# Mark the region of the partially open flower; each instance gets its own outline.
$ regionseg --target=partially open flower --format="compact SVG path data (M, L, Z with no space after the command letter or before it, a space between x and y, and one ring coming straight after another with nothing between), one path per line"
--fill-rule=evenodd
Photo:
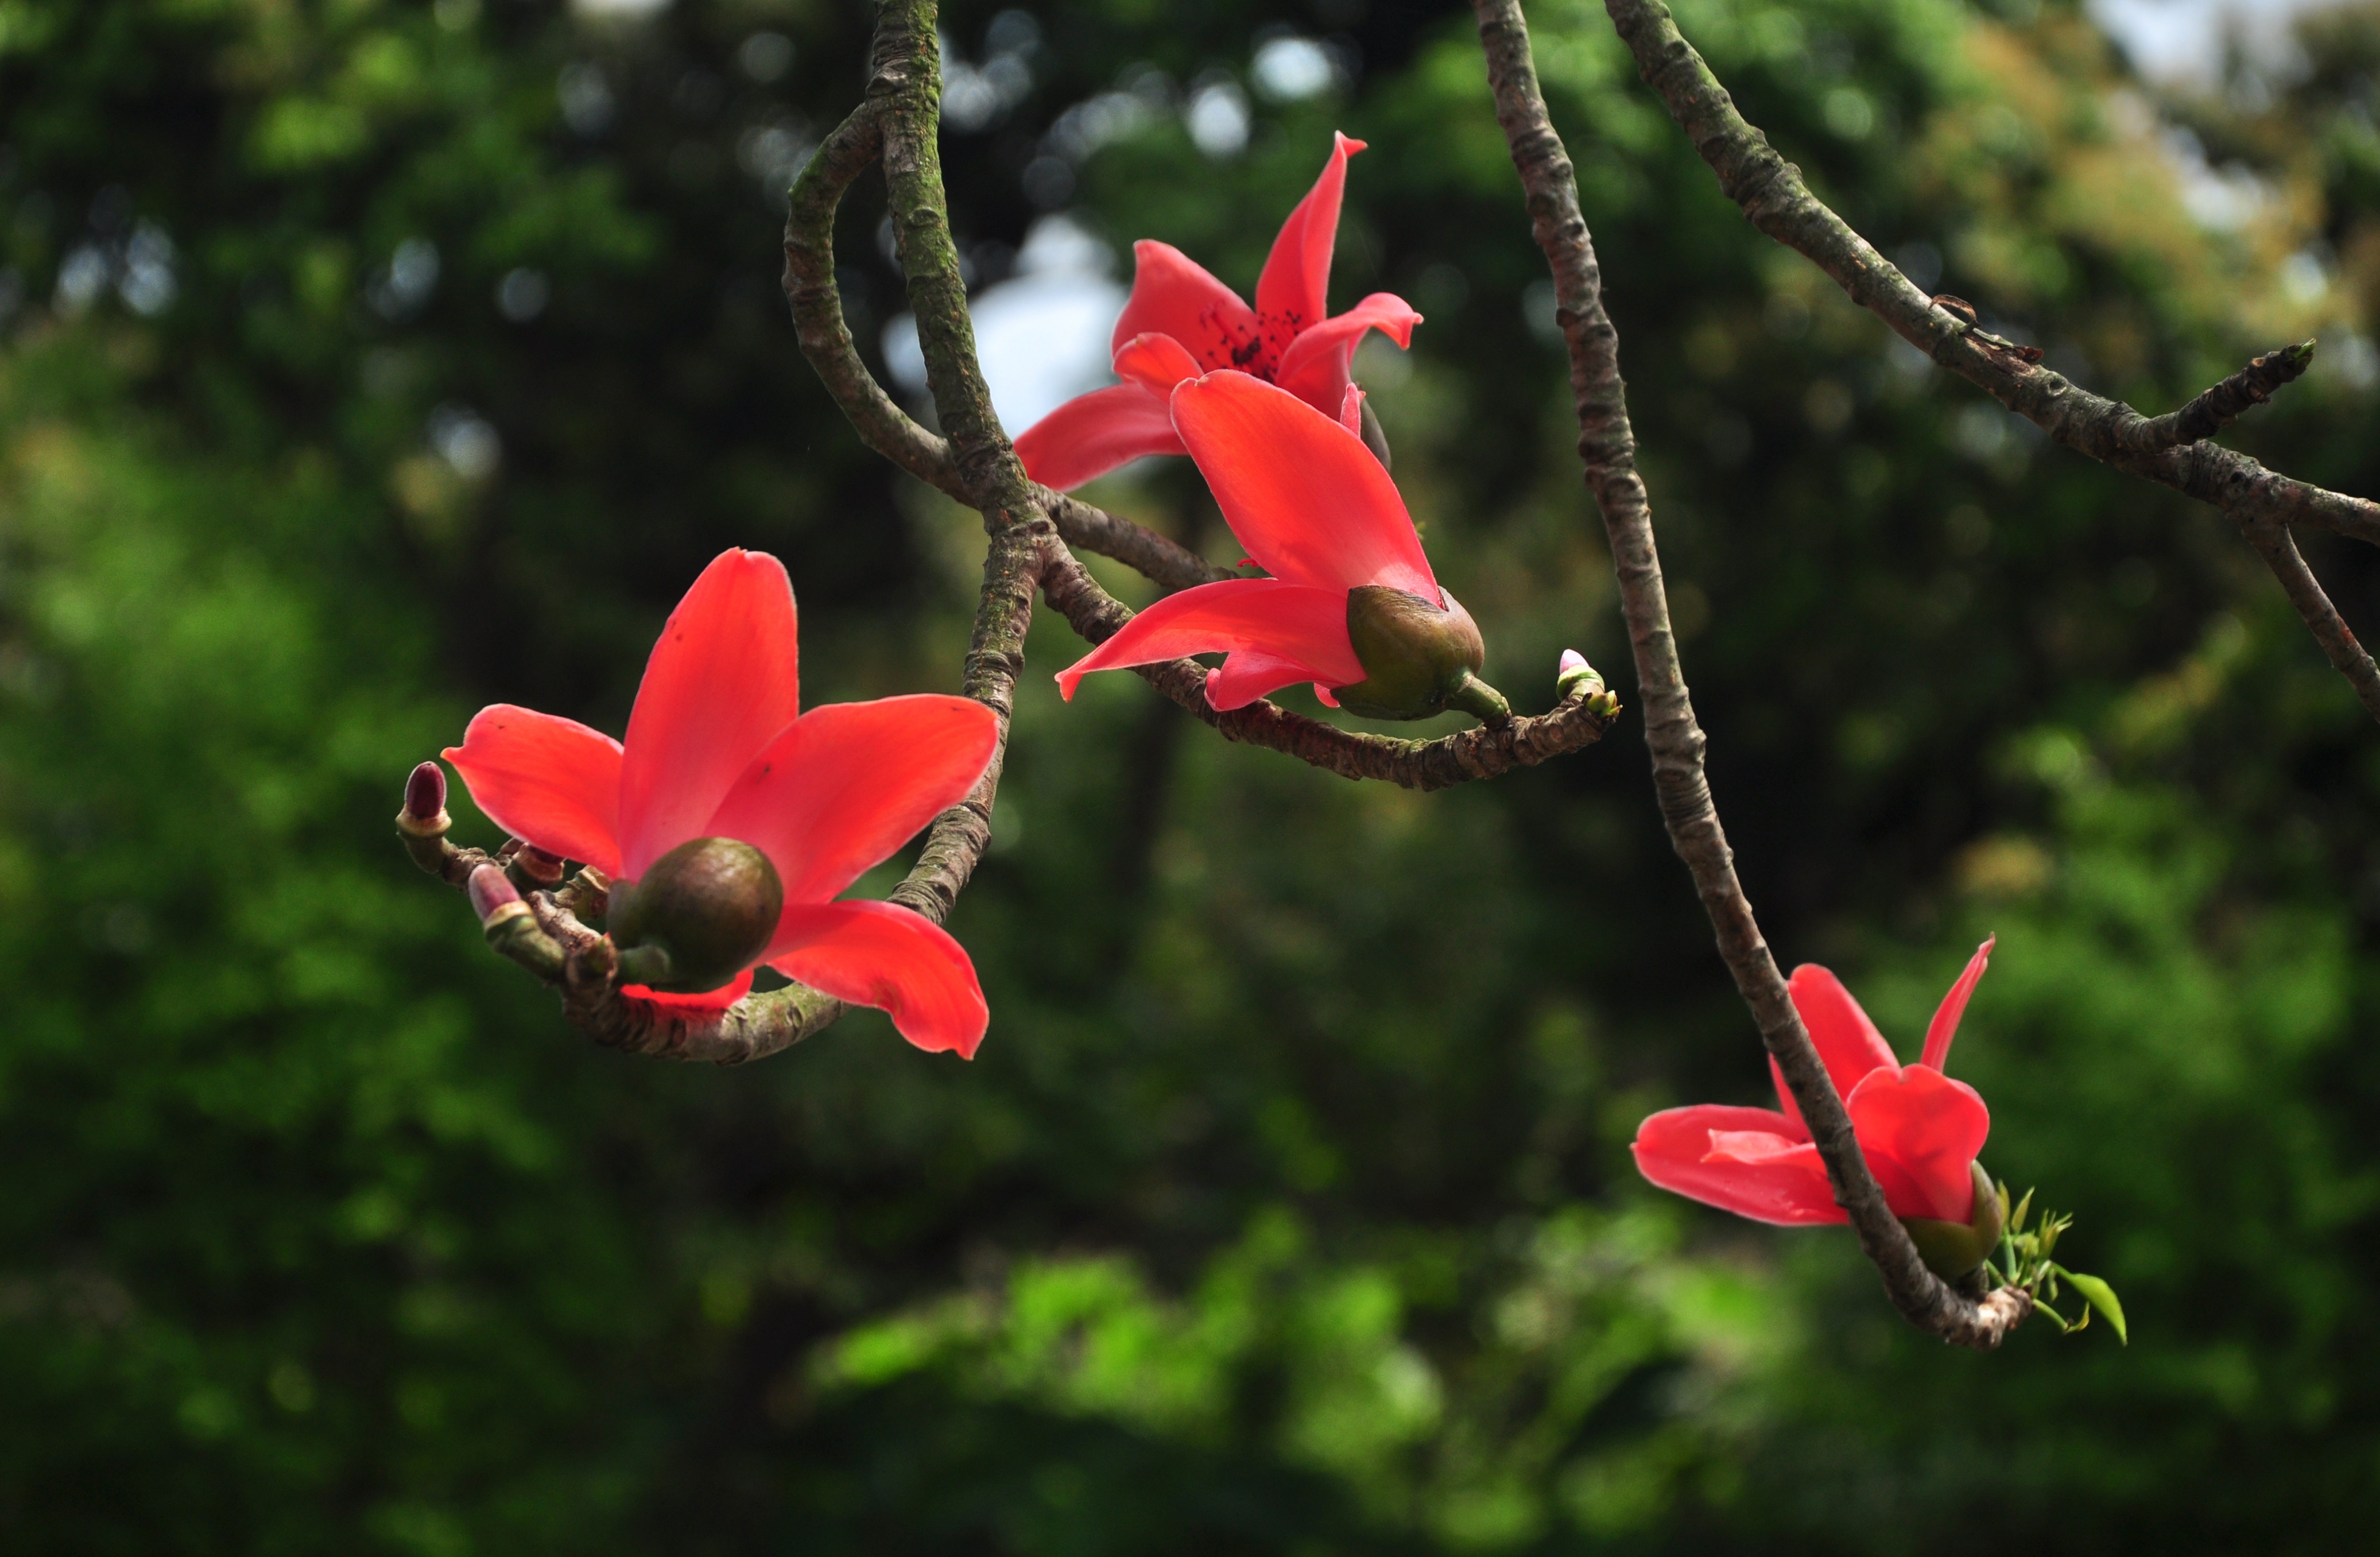
M1928 1028L1920 1061L1903 1067L1854 999L1828 969L1810 964L1794 969L1788 991L1851 1117L1863 1156L1929 1266L1947 1280L1961 1281L1979 1267L2000 1235L1998 1197L1975 1160L1990 1130L1988 1110L1973 1088L1947 1077L1942 1070L1964 1009L1985 968L1994 942L1986 939L1942 1002ZM1754 1220L1786 1225L1842 1223L1848 1216L1835 1202L1818 1151L1773 1059L1770 1065L1780 1110L1700 1104L1655 1113L1642 1124L1633 1150L1641 1173L1657 1186Z
M577 723L505 704L474 717L463 745L445 751L483 810L524 843L610 877L610 927L629 995L681 1005L721 1008L744 995L759 963L837 998L886 1009L904 1036L921 1048L974 1052L989 1014L969 957L940 926L894 904L832 899L974 786L997 746L997 718L984 705L955 696L912 696L798 711L795 602L781 564L763 553L728 551L708 567L673 614L649 662L623 744Z
M1057 676L1068 699L1083 674L1223 651L1227 661L1208 676L1207 699L1217 711L1236 710L1284 686L1309 681L1321 699L1373 717L1418 720L1453 708L1493 722L1510 717L1505 700L1478 678L1485 646L1468 614L1438 584L1395 483L1358 435L1360 392L1349 387L1337 421L1279 388L1235 371L1196 374L1196 364L1171 342L1142 340L1119 354L1119 368L1169 392L1172 419L1241 544L1272 578L1231 579L1187 589L1155 602L1111 638Z
M1193 373L1232 368L1278 384L1329 417L1338 415L1347 392L1354 351L1366 333L1377 328L1404 347L1421 317L1402 298L1375 292L1341 315L1326 318L1326 296L1349 157L1366 144L1340 134L1321 176L1281 226L1259 279L1253 309L1222 282L1172 246L1148 239L1136 242L1135 285L1111 337L1111 356L1138 337L1162 338L1181 353ZM1069 400L1016 437L1014 448L1033 479L1062 491L1076 486L1137 457L1186 452L1168 411L1165 395L1117 365L1124 382ZM1386 464L1386 446L1374 421L1368 437Z

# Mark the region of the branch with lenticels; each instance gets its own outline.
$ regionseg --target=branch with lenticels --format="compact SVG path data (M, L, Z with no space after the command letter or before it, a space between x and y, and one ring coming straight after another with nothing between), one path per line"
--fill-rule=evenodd
M1034 598L1043 594L1093 643L1113 635L1133 614L1099 587L1067 548L1069 540L1122 560L1170 589L1232 577L1163 536L1031 482L999 424L978 365L945 202L938 153L940 88L934 0L887 0L880 6L866 100L829 139L792 192L784 281L804 351L869 447L980 512L990 540L961 689L997 714L998 743L975 789L932 822L917 863L889 898L939 923L946 919L987 850ZM605 917L611 883L589 867L565 881L565 862L514 840L495 855L451 844L443 770L425 762L409 780L396 831L418 866L468 894L492 948L559 990L567 1019L600 1043L634 1053L727 1064L767 1057L832 1025L843 1003L800 984L747 995L723 1010L683 1008L626 995L613 943L586 921ZM1232 739L1275 748L1348 778L1376 778L1428 790L1533 764L1597 741L1617 716L1617 701L1585 665L1564 673L1557 709L1424 743L1342 731L1262 702L1221 715L1207 705L1204 667L1186 660L1140 667L1144 676ZM916 425L858 361L842 311L832 266L832 215L844 189L871 162L884 167L896 238L943 438Z
M1741 114L1703 57L1684 40L1662 0L1606 0L1606 8L1638 67L1735 202L1759 230L1812 261L1857 302L1939 364L1965 378L2064 444L2127 473L2172 488L2222 509L2265 560L2313 636L2375 719L2380 719L2380 674L2298 553L2288 527L2304 524L2380 545L2380 504L2323 489L2271 470L2246 456L2204 441L2221 427L2301 374L2312 359L2312 342L2270 352L2173 413L2148 419L2122 403L2089 393L2038 362L2038 353L1982 332L1972 309L1951 298L1929 298L1808 189L1799 174Z
M1538 243L1551 268L1580 425L1578 451L1607 530L1645 709L1655 787L1672 845L1690 870L1722 956L1817 1146L1835 1195L1897 1308L1915 1325L1954 1344L1989 1350L2031 1312L2033 1299L2020 1287L2004 1287L1977 1301L1958 1293L1928 1269L1863 1156L1842 1098L1828 1077L1743 893L1704 769L1706 737L1695 718L1670 624L1646 488L1638 473L1614 329L1602 302L1598 262L1579 204L1574 172L1537 87L1526 26L1518 0L1474 0L1489 80Z
M975 359L972 332L947 220L938 157L940 80L932 0L892 0L880 8L867 104L832 139L820 159L853 172L871 159L884 164L898 242L939 415L952 438L932 440L964 498L982 512L991 540L961 689L998 715L998 740L986 772L967 797L931 823L919 859L890 898L939 923L946 918L989 844L990 814L1002 769L1025 636L1043 567L1043 545L1058 543L1048 515L1000 429ZM469 893L492 946L560 989L568 1019L601 1044L644 1054L729 1064L769 1056L832 1024L843 1004L802 985L747 995L723 1010L687 1011L624 995L612 941L584 923L606 908L609 883L589 869L563 882L562 862L515 843L495 858L448 843L443 773L426 763L410 784L396 827L418 865ZM887 412L897 421L872 419L880 434L908 422L865 374L842 380L820 368L845 404ZM836 304L829 319L847 351L850 341Z
M903 24L879 35L875 74L865 100L829 138L797 180L789 199L783 285L801 348L865 444L895 465L989 517L1007 506L1053 531L1041 541L1035 575L1044 596L1088 642L1101 643L1134 614L1099 587L1068 550L1074 545L1120 560L1168 590L1236 577L1160 533L1025 479L977 386L981 384L936 176L929 201L914 171L924 150L908 125L925 120L901 107L921 73ZM1350 732L1286 711L1268 700L1220 714L1206 700L1204 666L1183 660L1138 667L1152 686L1231 740L1271 748L1349 779L1376 779L1426 790L1494 775L1584 748L1600 738L1617 716L1618 703L1597 677L1567 678L1561 699L1551 712L1425 742ZM844 194L870 163L880 159L895 194L895 227L928 359L929 376L948 441L918 425L892 400L861 361L844 317L833 263L833 223ZM921 293L914 249L931 258L948 282ZM998 493L985 491L985 471L997 471ZM962 420L946 396L945 381L953 384ZM953 347L965 332L964 369ZM935 224L916 220L930 208Z

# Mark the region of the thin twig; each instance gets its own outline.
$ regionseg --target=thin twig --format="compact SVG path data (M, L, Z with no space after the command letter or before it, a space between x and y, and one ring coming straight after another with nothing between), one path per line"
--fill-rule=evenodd
M2242 522L2242 534L2264 558L2332 664L2349 680L2360 700L2375 718L2380 720L2380 671L2314 578L2299 551L2290 531L2279 525Z
M2177 411L2143 420L2119 422L2118 435L2134 453L2148 454L2208 439L2255 405L2268 403L2276 392L2302 375L2313 361L2316 343L2309 341L2260 355L2240 370L2191 400Z
M2272 353L2168 418L2147 419L2120 402L2095 395L1974 328L1972 315L1937 305L1808 189L1799 174L1740 113L1702 56L1682 38L1662 0L1605 0L1607 10L1640 69L1732 199L1760 231L1810 259L1853 299L1933 359L2044 429L2052 438L2112 467L2220 507L2253 540L2275 527L2304 523L2380 545L2380 505L2272 472L2249 456L2203 440L2226 418L2303 369L2302 347ZM2281 581L2310 628L2339 664L2324 624L2338 614L2309 573ZM2278 568L2277 553L2259 541L2258 548ZM2352 660L2339 666L2355 682Z
M1917 1326L1955 1344L1989 1348L2022 1318L2028 1304L2000 1293L1980 1305L1953 1291L1926 1268L1864 1161L1846 1110L1797 1014L1740 882L1703 767L1706 738L1695 719L1670 625L1645 487L1638 475L1614 328L1602 304L1598 263L1579 204L1573 168L1548 115L1535 75L1527 30L1518 0L1475 0L1489 81L1540 247L1552 271L1580 424L1579 454L1609 536L1642 696L1657 796L1673 846L1690 870L1725 962L1812 1133L1834 1192L1897 1308Z
M602 1046L641 1055L721 1064L741 1064L774 1054L831 1025L845 1009L839 1001L801 984L745 997L724 1010L687 1010L625 995L616 978L616 960L608 942L580 920L579 911L599 912L602 892L583 873L557 893L533 889L522 893L534 917L535 934L523 934L518 926L490 941L493 947L561 991L566 1019ZM477 868L507 862L479 848L458 848L442 835L407 828L401 816L399 833L417 864L461 892ZM516 875L516 885L533 885Z
M1350 780L1377 779L1417 790L1434 790L1535 765L1597 742L1616 720L1619 704L1598 679L1575 686L1547 715L1517 717L1501 725L1475 727L1431 741L1402 739L1344 730L1289 712L1264 699L1229 712L1218 712L1206 699L1207 668L1186 658L1135 668L1153 687L1230 740L1273 748ZM1133 617L1133 612L1106 593L1076 560L1054 543L1041 577L1044 597L1088 642L1103 642Z

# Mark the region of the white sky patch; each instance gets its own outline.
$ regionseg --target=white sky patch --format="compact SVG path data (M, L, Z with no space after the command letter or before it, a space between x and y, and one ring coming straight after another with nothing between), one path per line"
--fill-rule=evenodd
M1014 277L985 289L969 304L979 359L997 412L1009 433L1019 432L1070 398L1111 382L1109 339L1128 293L1112 276L1113 255L1105 244L1062 213L1037 221L1019 252ZM897 382L914 395L927 391L925 366L913 315L905 312L887 324L882 340L887 365Z
M570 0L570 10L579 18L601 21L640 20L652 17L670 6L672 0Z
M2339 0L2089 0L2089 11L2099 25L2122 44L2145 77L2162 83L2210 85L2216 83L2227 36L2237 36L2256 60L2272 66L2285 66L2296 53L2291 29L2296 18L2339 4Z

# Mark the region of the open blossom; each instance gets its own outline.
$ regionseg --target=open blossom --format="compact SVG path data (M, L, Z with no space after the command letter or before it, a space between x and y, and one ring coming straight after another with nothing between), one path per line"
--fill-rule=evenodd
M1370 294L1343 314L1326 318L1326 295L1349 156L1366 144L1339 134L1324 172L1281 227L1258 281L1254 310L1218 278L1170 245L1149 239L1136 242L1135 285L1111 337L1111 353L1142 335L1160 335L1177 343L1201 371L1232 368L1280 385L1330 417L1339 414L1349 383L1353 353L1366 331L1378 328L1404 347L1421 316L1401 298L1388 293ZM1073 488L1139 456L1185 453L1161 395L1126 375L1126 383L1084 395L1057 408L1015 439L1015 449L1033 479L1060 491Z
M1856 1001L1828 968L1808 964L1794 969L1788 990L1836 1089L1843 1096L1861 1150L1892 1211L1920 1235L1920 1249L1941 1274L1956 1277L1978 1263L1998 1235L1997 1206L1974 1162L1989 1133L1989 1113L1974 1089L1942 1071L1963 1011L1987 964L1994 941L1985 940L1941 1003L1928 1028L1919 1062L1903 1067ZM1773 1059L1771 1072L1781 1111L1709 1104L1664 1111L1643 1122L1633 1150L1644 1177L1662 1187L1754 1220L1786 1225L1840 1223L1849 1220L1833 1197L1818 1151ZM1945 1260L1937 1253L1946 1236L1958 1257ZM1980 1238L1955 1238L1973 1226Z
M1342 416L1334 420L1282 389L1234 370L1206 372L1177 342L1160 335L1128 341L1117 356L1118 370L1170 412L1171 424L1205 477L1233 535L1271 578L1228 579L1163 596L1057 678L1068 699L1084 674L1213 651L1229 653L1206 682L1208 700L1218 711L1236 710L1282 687L1309 681L1325 702L1383 717L1417 719L1453 706L1486 716L1503 712L1502 699L1475 679L1485 649L1467 613L1436 581L1415 526L1390 477L1354 431L1361 390L1344 386Z
M767 554L732 549L712 561L677 606L650 658L623 743L570 720L504 704L483 709L470 723L463 745L444 751L486 814L525 843L613 877L610 927L626 976L637 970L661 989L631 983L627 994L679 1006L722 1007L743 996L759 963L844 1001L882 1008L918 1048L972 1054L988 1025L988 1009L970 958L944 930L909 909L881 902L832 900L976 785L996 748L996 716L980 703L954 696L908 696L798 711L795 602L783 565Z

